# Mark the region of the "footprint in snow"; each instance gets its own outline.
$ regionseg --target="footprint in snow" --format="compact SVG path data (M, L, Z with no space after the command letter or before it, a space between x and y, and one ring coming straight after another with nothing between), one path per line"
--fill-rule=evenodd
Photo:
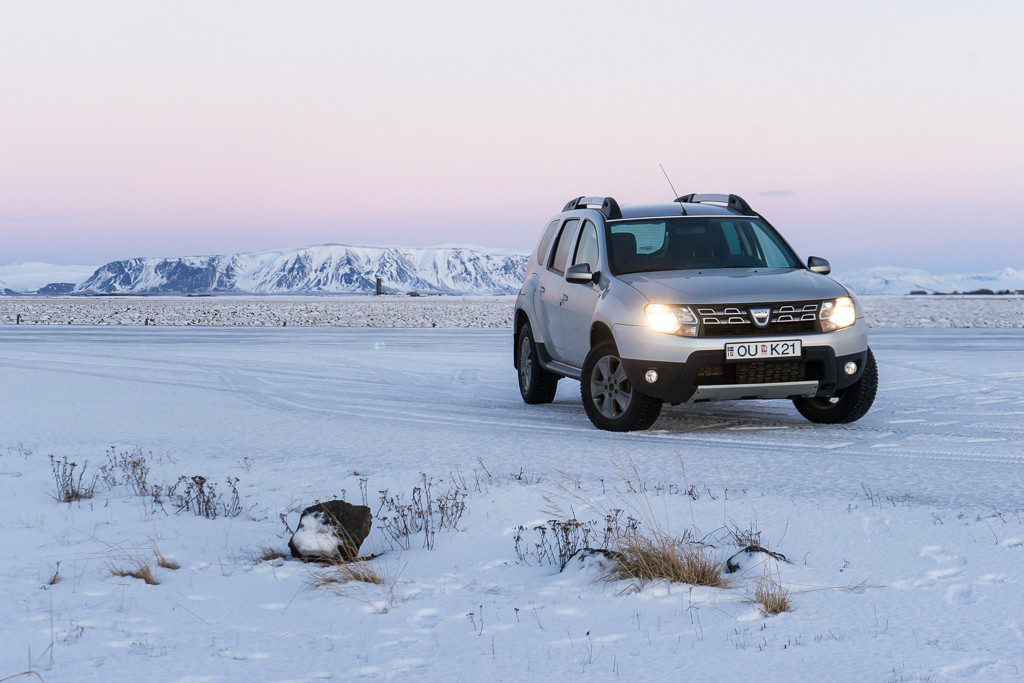
M929 582L934 582L939 580L951 578L960 574L962 570L955 567L949 567L949 568L930 570L925 573L925 579Z
M994 663L990 660L986 660L976 659L974 660L966 660L953 664L942 667L939 671L943 677L960 678L964 678L973 677Z
M962 565L966 564L966 559L961 556L946 551L939 546L926 546L920 550L920 556L931 559L940 564L953 564Z
M1005 540L1002 545L1008 548L1017 548L1024 547L1024 537L1012 537Z
M989 573L981 576L978 581L979 584L1000 584L1005 583L1010 579L1009 575L997 573Z
M429 629L435 628L440 619L440 615L439 610L431 608L425 608L417 611L413 616L409 618L409 622L418 628Z
M946 593L946 601L950 604L954 604L967 605L975 603L977 599L972 588L965 584L958 584L950 586Z

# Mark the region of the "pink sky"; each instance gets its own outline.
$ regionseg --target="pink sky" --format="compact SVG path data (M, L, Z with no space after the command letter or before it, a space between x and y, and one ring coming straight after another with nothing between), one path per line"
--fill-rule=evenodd
M740 193L785 233L801 253L827 255L838 268L890 263L949 271L1023 266L1024 94L1018 84L1024 65L1024 5L1018 2L956 3L857 3L856 9L816 3L704 3L485 3L50 2L34 0L0 4L0 263L38 260L62 263L99 263L117 258L228 252L326 242L425 244L463 242L528 250L549 216L578 194L611 194L623 202L672 199L657 164L664 163L680 191Z

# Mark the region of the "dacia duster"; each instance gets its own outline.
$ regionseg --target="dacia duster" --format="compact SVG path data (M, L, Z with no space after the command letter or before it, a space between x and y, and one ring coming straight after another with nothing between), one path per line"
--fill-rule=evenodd
M859 301L844 287L829 277L830 265L825 259L811 256L805 264L767 220L736 195L689 194L667 204L620 206L612 197L580 197L572 200L552 219L528 261L526 278L516 301L514 356L522 398L529 404L552 403L561 377L579 380L585 412L596 427L616 431L648 429L658 418L663 404L740 399L790 399L803 416L815 423L850 423L862 417L872 405L877 389L877 371Z

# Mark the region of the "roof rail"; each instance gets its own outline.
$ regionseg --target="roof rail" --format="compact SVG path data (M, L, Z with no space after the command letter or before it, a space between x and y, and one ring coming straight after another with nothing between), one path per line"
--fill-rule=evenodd
M735 210L745 215L758 215L743 198L733 194L688 194L677 198L675 202L694 203L722 203L727 205L727 208Z
M619 206L615 199L611 197L589 197L581 196L568 201L562 211L569 211L578 209L593 208L597 208L604 214L607 219L614 219L623 217Z

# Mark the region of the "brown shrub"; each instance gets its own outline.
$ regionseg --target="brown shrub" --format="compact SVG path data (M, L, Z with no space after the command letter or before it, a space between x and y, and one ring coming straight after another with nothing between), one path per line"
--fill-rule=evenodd
M726 587L729 582L724 578L722 565L708 548L692 540L675 538L657 530L647 535L637 531L618 539L616 561L608 566L608 577L614 579L630 579L641 583L658 579L699 586Z
M149 585L157 585L159 583L153 575L151 568L148 564L138 564L134 566L123 567L111 564L109 568L111 575L118 577L128 577L138 579L143 581Z
M790 597L791 592L783 587L776 581L767 576L760 580L757 586L753 602L759 604L766 617L786 612L793 611Z

